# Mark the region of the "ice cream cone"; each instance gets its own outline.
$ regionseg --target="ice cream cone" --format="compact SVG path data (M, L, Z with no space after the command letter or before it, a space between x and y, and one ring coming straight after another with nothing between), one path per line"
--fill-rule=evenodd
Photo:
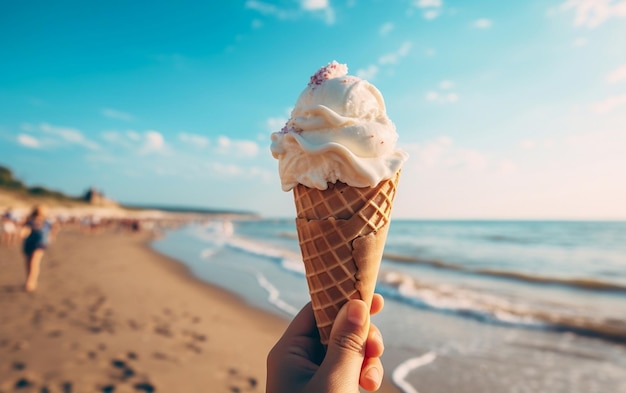
M300 184L293 189L297 213L296 224L313 308L322 344L328 343L333 322L339 310L348 299L359 298L371 305L390 220L391 210L400 172L398 171L391 179L382 181L375 187L356 188L340 182L331 185L325 190L310 188Z

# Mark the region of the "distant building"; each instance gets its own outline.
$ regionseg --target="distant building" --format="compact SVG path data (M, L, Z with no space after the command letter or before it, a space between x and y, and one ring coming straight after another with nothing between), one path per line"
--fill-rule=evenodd
M117 206L116 202L107 198L104 193L92 187L84 194L83 200L93 205L98 206Z

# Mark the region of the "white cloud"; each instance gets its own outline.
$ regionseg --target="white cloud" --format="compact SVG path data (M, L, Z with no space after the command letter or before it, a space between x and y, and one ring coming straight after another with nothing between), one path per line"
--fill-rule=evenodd
M267 130L270 132L277 132L281 130L285 125L288 120L288 118L284 117L271 117L266 120Z
M200 148L204 148L210 145L210 140L206 137L201 135L185 133L180 133L179 138L182 142L193 145L194 146Z
M384 36L390 33L394 28L394 24L390 22L386 22L388 23L384 23L379 29L379 34L382 36Z
M333 24L335 21L335 11L330 5L328 0L301 0L301 8L307 12L311 12L317 14L321 14L327 24Z
M112 143L116 143L121 141L122 139L121 135L116 131L104 131L101 135L102 138L107 141Z
M611 72L606 78L607 82L613 84L621 82L626 81L626 64Z
M17 142L21 145L29 148L33 148L37 149L41 147L41 144L39 140L34 137L30 135L24 134L19 134L17 137Z
M225 163L221 161L202 163L203 168L208 169L208 173L213 176L222 177L240 178L253 180L270 181L276 178L276 174L275 171L269 172L268 170L254 166L247 166L229 163Z
M429 101L438 101L440 96L440 95L438 92L434 91L428 91L426 95L426 100Z
M165 139L161 133L155 130L148 130L141 133L134 130L127 130L123 132L114 130L111 130L101 133L101 138L110 143L124 148L135 154L144 155L155 153L169 153L170 151L169 146L166 144Z
M444 80L440 82L439 86L440 88L446 90L444 89L449 89L453 87L454 87L454 82L449 80Z
M301 7L306 10L320 10L329 7L329 3L328 0L302 0L301 3Z
M454 103L454 102L458 101L459 97L458 94L454 93L450 93L445 96L445 100L450 103Z
M257 143L253 141L249 140L234 140L229 138L225 136L220 136L217 140L217 152L224 155L231 155L247 157L253 157L257 156L259 151L259 147Z
M442 0L417 0L416 2L415 0L415 5L419 8L437 7L441 7L443 3Z
M397 64L402 58L408 55L412 46L412 42L406 41L394 52L383 55L378 58L377 64L370 65L366 68L357 69L356 76L368 80L373 80L380 70L379 66L388 66Z
M443 104L451 104L456 102L460 99L458 93L451 91L447 91L454 87L454 82L449 80L445 80L439 83L439 91L435 90L431 90L426 93L425 98L428 101Z
M610 112L617 108L622 106L626 106L626 94L621 94L623 95L618 95L609 97L602 101L596 103L591 106L592 111L597 114L605 114Z
M292 12L276 7L278 6L261 1L249 0L245 2L245 7L256 11L264 15L274 16L279 19L287 19L294 16Z
M432 20L436 18L440 15L440 10L443 4L442 0L418 0L414 2L414 6L418 8L423 10L422 15L424 19L428 20Z
M125 121L132 121L134 118L131 114L118 110L110 108L104 108L101 110L101 114L106 117Z
M153 153L164 152L166 147L164 138L162 134L157 131L153 130L148 130L143 134L143 138L142 143L139 150L140 154L146 154Z
M374 65L371 65L364 69L358 69L356 73L356 76L363 79L368 80L372 80L378 74L379 70L378 66Z
M58 126L53 126L47 123L41 123L39 126L39 130L57 138L55 142L62 144L73 144L82 146L92 150L96 150L100 148L95 142L91 141L84 136L80 130L74 128Z
M247 0L245 4L246 8L254 10L264 15L274 17L283 20L292 19L296 19L307 13L322 16L327 24L333 24L335 21L335 12L328 0L301 0L299 3L299 8L289 8L279 7L268 2L253 0Z
M476 28L481 29L487 29L491 28L493 23L492 22L490 19L485 18L481 18L473 22L473 26Z
M136 142L141 140L141 134L136 131L132 130L128 130L126 131L126 135L131 141L135 141Z
M379 65L397 64L399 60L407 55L410 51L412 44L408 41L403 43L397 51L381 56L378 60Z
M438 17L439 15L439 11L437 10L428 10L423 12L423 18L427 20L432 20Z
M483 153L474 149L459 147L455 146L454 142L451 137L444 136L428 141L421 144L413 144L405 147L411 156L411 164L418 169L433 169L456 170L483 171L489 169L490 165L490 159ZM501 165L494 165L492 169L497 170L502 170ZM514 167L513 163L509 162L508 167Z
M626 0L567 0L559 6L562 11L568 11L573 10L575 14L574 25L580 27L586 27L592 29L601 25L611 18L626 18Z

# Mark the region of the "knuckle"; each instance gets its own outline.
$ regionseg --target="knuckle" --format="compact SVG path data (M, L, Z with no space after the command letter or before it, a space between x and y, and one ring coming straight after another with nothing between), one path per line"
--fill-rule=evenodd
M343 334L340 334L332 338L335 346L341 350L360 354L364 354L365 348L365 343L363 339L358 335L354 333L347 333Z

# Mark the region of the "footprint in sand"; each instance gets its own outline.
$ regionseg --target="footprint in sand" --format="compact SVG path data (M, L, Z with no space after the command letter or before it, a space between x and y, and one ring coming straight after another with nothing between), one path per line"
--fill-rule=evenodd
M117 359L112 359L111 364L114 368L118 370L115 376L118 379L125 381L135 376L136 374L135 370L128 365L125 361Z
M160 352L154 352L152 355L153 358L159 360L166 361L170 361L174 363L179 363L179 362L178 358L170 356L170 355Z
M126 321L131 329L137 331L142 330L144 326L138 322L133 319L130 319Z
M67 298L65 299L63 299L62 304L64 305L71 310L75 310L77 307L75 303L71 300Z
M32 325L37 327L41 325L42 317L42 310L36 309L31 318L31 323Z
M140 392L144 392L151 393L156 391L155 386L147 382L141 382L143 383L138 383L134 385L135 390Z
M115 390L115 385L105 385L99 390L103 393L113 393Z
M232 393L238 393L248 391L255 391L258 386L258 380L253 377L241 375L237 369L232 368L228 370L228 372L231 378L231 384L229 388Z
M173 337L173 333L169 325L165 324L161 324L154 327L154 332L160 335L167 337Z
M20 378L15 382L14 387L15 390L22 389L26 389L31 387L34 386L34 383L28 379L26 378Z
M186 348L196 353L197 354L201 354L203 350L198 346L193 343L189 343L185 345Z
M67 381L67 382L62 383L61 388L63 393L72 393L72 386L73 386L72 382Z
M22 362L17 361L13 363L12 366L13 369L19 371L23 370L26 368L26 364Z

